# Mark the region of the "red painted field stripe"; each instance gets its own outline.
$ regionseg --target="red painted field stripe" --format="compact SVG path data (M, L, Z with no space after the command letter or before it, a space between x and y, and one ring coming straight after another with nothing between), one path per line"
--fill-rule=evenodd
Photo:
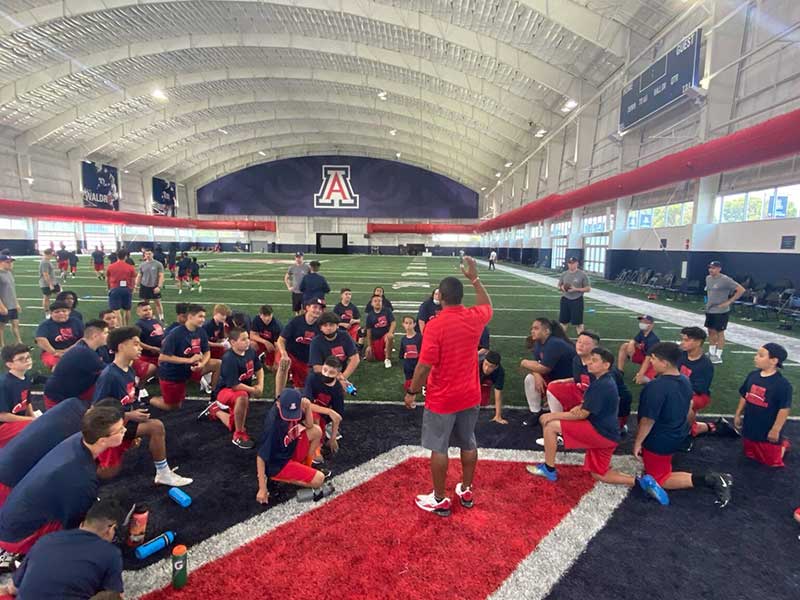
M428 460L413 457L324 505L260 537L244 547L191 573L188 585L182 590L162 589L146 596L147 600L194 598L296 598L321 594L341 598L482 598L494 591L594 485L590 477L577 466L560 466L558 485L527 475L523 463L488 461L479 462L475 507L469 511L456 503L451 517L443 518L420 511L413 505L414 494L429 490ZM461 472L455 460L448 478L448 489L453 489Z

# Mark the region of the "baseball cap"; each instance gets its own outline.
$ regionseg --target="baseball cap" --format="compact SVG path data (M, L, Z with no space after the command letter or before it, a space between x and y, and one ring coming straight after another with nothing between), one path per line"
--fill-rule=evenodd
M774 358L778 360L777 367L782 369L783 365L783 361L787 360L788 354L786 350L783 346L776 343L768 343L763 345L763 348L767 350L770 358Z
M299 251L295 253L295 257L300 257L304 256L304 253L301 251Z
M722 266L721 262L716 260L712 261L708 264L708 267L714 267L721 268Z
M654 323L654 319L652 316L648 315L642 315L636 318L640 321L645 321L650 323Z
M569 263L575 263L579 262L579 260L578 258L574 256L570 256L567 261Z
M304 303L305 306L316 304L323 308L327 307L326 306L325 300L321 298L310 298L312 299L305 300Z
M327 311L322 314L318 322L319 325L332 324L337 324L337 325L341 322L340 318L337 314L333 312Z
M291 421L300 419L302 415L301 400L300 392L293 388L287 388L282 391L278 400L278 406L280 415L283 420Z
M11 256L8 254L0 254L0 262L12 262L16 260Z

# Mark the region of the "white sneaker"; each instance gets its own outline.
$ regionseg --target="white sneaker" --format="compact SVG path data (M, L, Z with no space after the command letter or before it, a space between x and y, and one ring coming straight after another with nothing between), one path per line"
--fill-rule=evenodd
M390 359L388 357L386 360L385 358L384 365L386 369L387 367L387 369L392 367L392 363Z
M156 475L154 480L155 484L165 485L175 487L180 487L188 485L192 483L193 479L180 476L172 470L164 470L162 471L157 471Z
M211 394L212 390L210 383L210 373L206 373L201 379L199 383L203 391L207 394Z
M558 435L557 436L557 446L559 447L563 447L564 443L563 438L560 434ZM536 439L536 444L539 446L544 447L545 445L544 439L543 437Z
M723 362L721 357L718 356L714 354L709 354L709 358L711 363L714 364L720 364Z
M202 293L202 286L198 286L198 293Z
M183 290L182 289L178 289L178 293L180 296L183 292Z

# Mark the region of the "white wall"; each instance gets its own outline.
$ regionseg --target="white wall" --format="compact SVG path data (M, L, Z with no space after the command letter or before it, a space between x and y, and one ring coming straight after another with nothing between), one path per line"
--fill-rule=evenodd
M800 242L800 219L769 220L705 225L695 225L692 246L692 250L711 250L725 252L755 252L797 254L800 256L800 247L793 250L780 250L780 244L781 236L790 235L797 236Z

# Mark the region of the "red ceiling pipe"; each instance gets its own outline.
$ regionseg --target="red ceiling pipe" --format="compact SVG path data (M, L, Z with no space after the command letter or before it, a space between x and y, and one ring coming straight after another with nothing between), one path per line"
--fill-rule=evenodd
M437 223L433 224L423 223L368 223L366 231L370 234L374 233L415 234L423 235L448 233L465 234L470 234L474 233L475 225L469 224L455 224Z
M0 199L0 214L11 216L32 217L48 220L69 220L96 223L204 229L254 231L276 231L276 221L246 221L204 220L168 217L71 206L54 205L34 202Z
M774 160L800 152L800 108L736 132L664 157L646 165L563 194L554 194L527 204L479 224L475 231L484 232L539 221L553 216L562 211L653 190L683 181L716 174Z

